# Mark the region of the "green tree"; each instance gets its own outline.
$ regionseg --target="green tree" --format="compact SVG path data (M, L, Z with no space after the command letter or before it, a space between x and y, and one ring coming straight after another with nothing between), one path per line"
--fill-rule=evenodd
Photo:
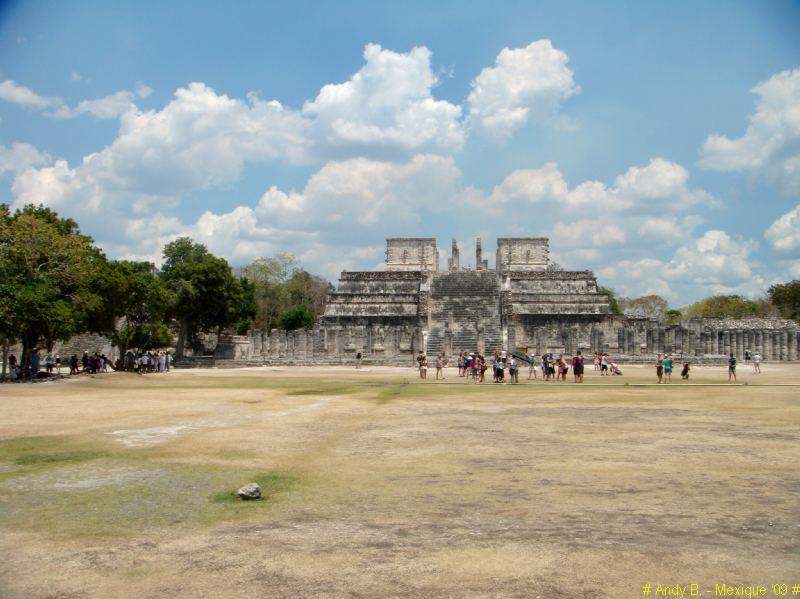
M329 282L319 277L312 275L300 267L298 260L292 254L282 253L272 257L261 257L237 271L253 284L256 307L255 326L262 330L269 330L280 326L280 317L290 308L305 304L315 317L324 311L326 299L331 287Z
M794 280L784 284L777 284L770 287L768 291L768 296L771 302L780 312L783 317L795 320L800 322L800 280Z
M282 314L279 320L279 325L281 329L289 331L299 329L309 329L313 327L315 320L315 316L306 305L303 304L290 308Z
M599 286L597 290L599 294L603 294L608 296L609 300L610 310L612 314L622 314L622 310L616 298L616 292L609 288L601 286Z
M163 251L164 261L160 275L176 298L170 314L179 322L179 332L175 358L182 358L187 340L196 346L196 333L230 326L252 316L248 311L252 304L246 294L250 288L243 285L234 275L226 260L213 256L204 245L196 243L184 236L166 245Z
M774 314L775 310L766 300L751 300L738 295L716 295L696 302L686 307L683 312L687 318L704 317L729 317L738 318L750 316L768 316Z
M175 296L168 288L164 280L159 277L157 271L152 263L127 261L110 261L106 268L100 271L95 285L105 300L100 310L90 315L89 330L108 335L123 355L128 348L135 347L146 350L171 344L171 335L164 321L175 301Z
M332 285L327 281L319 277L313 275L302 269L298 269L293 272L286 285L289 303L292 306L306 305L315 317L323 313L325 308L327 296L332 291Z
M92 286L97 274L107 264L104 255L94 246L91 238L81 234L75 220L59 218L56 213L46 207L29 205L12 214L6 205L0 210L0 302L3 323L2 336L6 339L21 339L23 344L23 360L29 360L32 350L43 342L49 349L55 340L66 340L76 334L87 330L88 315L102 304L103 299Z
M666 324L670 325L674 325L679 324L683 317L681 310L675 309L668 309L665 314L665 320Z

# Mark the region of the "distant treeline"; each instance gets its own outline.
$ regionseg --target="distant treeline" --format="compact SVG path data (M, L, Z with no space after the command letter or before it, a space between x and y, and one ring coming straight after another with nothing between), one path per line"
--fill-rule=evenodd
M613 313L652 318L664 320L671 324L676 323L683 319L701 317L729 317L733 318L756 317L780 317L800 321L800 280L794 280L787 283L774 285L769 288L765 297L757 299L749 299L739 295L715 295L681 308L670 308L666 299L658 295L648 295L636 298L618 297L614 291L608 288L600 288L602 293L607 293L611 298L611 309Z

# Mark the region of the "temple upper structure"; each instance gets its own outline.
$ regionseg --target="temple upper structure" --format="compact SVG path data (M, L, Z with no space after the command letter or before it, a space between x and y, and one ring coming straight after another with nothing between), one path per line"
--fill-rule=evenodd
M496 269L503 271L539 271L547 269L549 262L549 238L499 238L496 256Z
M427 271L434 272L438 271L439 254L435 238L391 238L387 240L386 261L386 270L391 271Z

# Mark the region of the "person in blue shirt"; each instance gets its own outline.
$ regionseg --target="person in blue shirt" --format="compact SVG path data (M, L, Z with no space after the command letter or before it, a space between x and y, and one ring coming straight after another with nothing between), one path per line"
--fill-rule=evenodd
M664 359L664 383L671 383L672 366L672 362L671 357L667 354L665 354Z

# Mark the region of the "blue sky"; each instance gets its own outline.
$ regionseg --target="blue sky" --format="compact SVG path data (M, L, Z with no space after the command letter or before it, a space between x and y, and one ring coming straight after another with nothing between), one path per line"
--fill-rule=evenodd
M593 269L601 282L629 296L658 292L678 306L718 291L758 296L771 284L800 276L800 4L785 2L503 2L239 2L225 5L190 2L7 2L0 4L0 190L10 204L43 203L75 219L112 256L158 260L164 242L188 234L236 264L281 251L294 252L308 269L333 279L341 269L380 267L385 236L436 236L443 254L455 236L470 257L478 234L491 249L497 236L544 235L551 237L551 255L568 269Z

